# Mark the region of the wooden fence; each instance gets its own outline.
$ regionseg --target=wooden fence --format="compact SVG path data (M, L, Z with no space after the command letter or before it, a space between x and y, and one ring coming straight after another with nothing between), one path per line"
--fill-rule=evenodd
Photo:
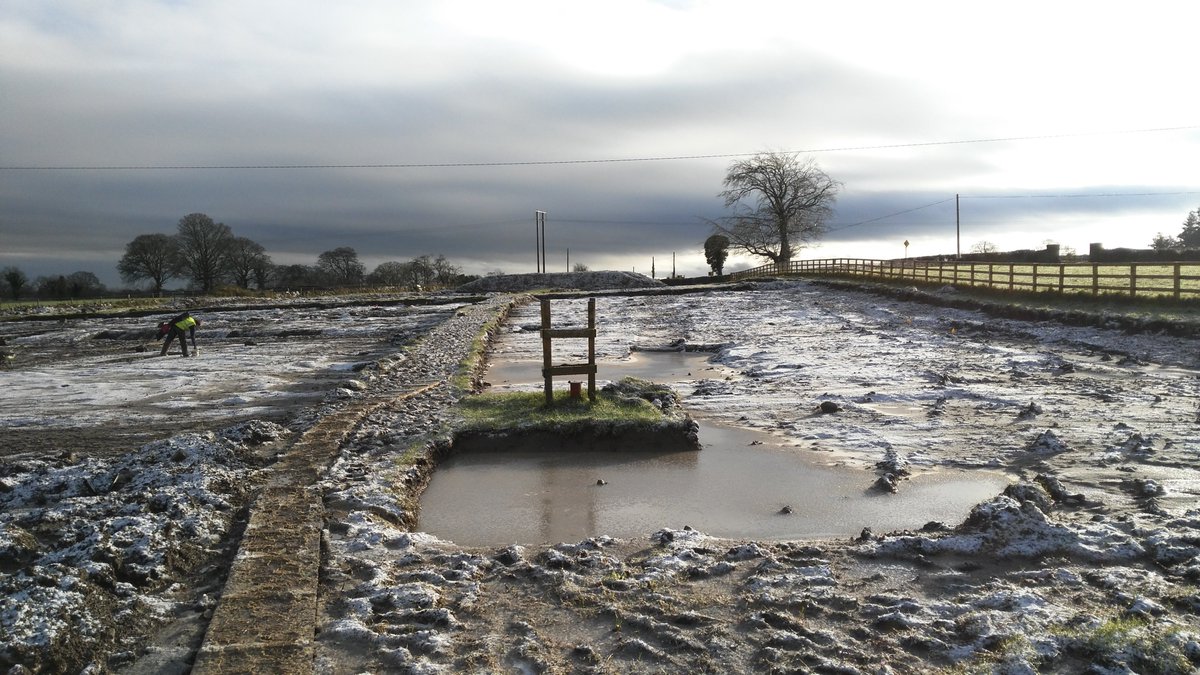
M1115 294L1131 296L1170 296L1177 300L1200 297L1200 263L1185 262L1123 263L1017 263L962 261L880 260L848 258L795 260L786 265L770 264L729 274L732 279L787 275L861 277L965 286L979 286L1002 290L1065 293Z

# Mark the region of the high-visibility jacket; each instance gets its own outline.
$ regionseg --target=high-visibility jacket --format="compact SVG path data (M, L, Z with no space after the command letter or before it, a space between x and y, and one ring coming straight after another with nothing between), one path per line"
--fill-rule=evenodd
M196 325L196 320L190 316L186 316L183 320L179 321L174 324L175 327L182 331L185 331L192 328Z

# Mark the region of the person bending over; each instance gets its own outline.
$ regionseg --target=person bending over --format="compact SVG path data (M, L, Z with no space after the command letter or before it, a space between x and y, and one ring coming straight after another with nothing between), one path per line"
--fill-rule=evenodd
M160 335L165 335L165 339L159 356L166 356L173 340L178 339L182 349L182 354L185 358L189 355L186 336L190 334L194 354L198 354L195 339L195 328L201 324L200 320L193 317L186 312L175 317L165 324L160 325Z

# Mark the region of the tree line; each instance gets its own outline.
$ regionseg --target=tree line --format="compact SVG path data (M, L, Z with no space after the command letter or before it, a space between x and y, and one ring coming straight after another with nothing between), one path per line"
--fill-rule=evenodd
M1179 235L1174 237L1159 232L1151 242L1151 248L1157 251L1177 251L1185 249L1200 249L1200 207L1188 213L1186 217Z
M41 276L31 281L21 268L9 266L0 270L0 293L4 297L10 297L16 301L24 294L31 294L41 298L56 299L76 299L96 296L105 292L105 287L93 272L79 271L64 275Z
M215 222L204 213L192 213L180 219L176 235L152 234L140 235L128 244L118 267L122 279L130 283L149 282L157 294L171 278L186 279L195 290L209 294L222 285L231 285L244 289L294 289L312 287L402 286L428 288L452 286L465 281L460 268L451 264L442 254L435 258L423 255L406 262L392 261L381 263L369 275L353 247L340 247L320 253L315 265L275 265L262 245L245 237L235 236L227 225Z
M408 261L390 261L382 263L369 273L352 247L340 247L321 253L314 264L276 265L262 245L248 238L235 235L230 227L202 213L192 213L181 218L173 235L157 233L139 235L128 243L116 267L123 281L132 284L146 283L155 295L161 294L166 284L174 279L187 282L190 289L207 295L228 286L249 290L359 287L363 285L430 289L454 286L473 279L442 256L421 255ZM21 269L11 265L0 270L0 292L16 301L25 295L48 299L74 299L101 295L107 290L94 273L81 271L68 275L41 277L31 282Z

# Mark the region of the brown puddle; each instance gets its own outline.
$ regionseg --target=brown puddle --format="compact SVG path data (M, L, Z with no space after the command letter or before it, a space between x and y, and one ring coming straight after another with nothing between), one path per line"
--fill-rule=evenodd
M883 494L870 489L876 474L867 470L824 466L811 451L779 446L776 439L759 432L701 422L702 451L657 453L651 447L587 452L560 446L501 452L467 452L451 456L437 468L421 500L420 530L465 546L573 542L592 536L641 537L664 527L682 528L685 524L708 534L724 538L774 540L856 536L866 526L878 532L918 528L934 519L953 525L963 520L973 506L998 494L1010 482L1001 473L947 470L903 480L897 494ZM783 506L791 506L792 514L780 514Z
M418 529L465 546L573 542L592 536L641 537L665 527L680 528L687 525L713 536L736 539L779 540L857 536L865 526L879 532L918 528L935 519L951 526L962 521L974 505L998 495L1011 480L999 472L944 469L903 480L896 495L872 490L877 474L866 469L827 465L828 455L781 444L780 439L767 433L700 420L701 451L660 452L651 447L626 447L600 451L582 451L565 440L504 452L470 451L453 454L438 465L421 499ZM602 378L615 380L629 375L669 384L726 376L733 371L709 362L711 354L691 352L637 352L628 360L600 364ZM538 385L541 362L507 360L501 356L491 365L485 379L499 388ZM787 505L792 513L779 513Z

